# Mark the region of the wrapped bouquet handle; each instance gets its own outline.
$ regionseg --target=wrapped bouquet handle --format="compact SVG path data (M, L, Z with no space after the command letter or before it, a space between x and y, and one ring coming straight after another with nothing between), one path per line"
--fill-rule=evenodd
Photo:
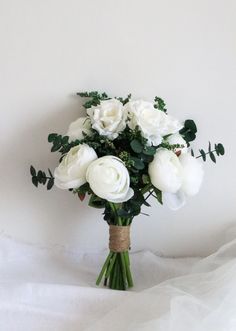
M128 251L130 247L130 225L127 226L111 225L109 227L109 247L110 251L115 252L121 252Z
M133 286L133 282L130 267L129 251L130 245L130 225L109 225L109 245L110 253L109 253L96 282L98 286L101 282L101 281L104 276L104 285L107 286L107 285L112 289L121 290L125 290Z

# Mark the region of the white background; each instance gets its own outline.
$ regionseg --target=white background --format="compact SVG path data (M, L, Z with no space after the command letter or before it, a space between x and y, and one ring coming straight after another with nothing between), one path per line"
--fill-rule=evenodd
M207 148L208 141L225 143L226 156L217 160L217 166L209 161L205 166L205 180L200 195L190 199L186 207L177 212L173 212L153 202L153 207L146 210L151 217L139 216L134 222L132 232L132 246L134 250L151 249L166 255L206 255L221 243L223 231L235 220L236 188L235 120L236 62L236 1L198 0L140 0L101 0L97 1L87 0L0 0L0 104L1 114L0 201L1 207L0 232L35 243L61 245L89 251L106 248L107 244L107 227L101 216L101 211L89 208L70 193L56 189L48 192L42 187L38 189L32 186L29 171L30 163L41 169L53 168L57 165L58 155L51 154L47 138L49 132L65 133L70 122L79 116L81 102L74 92L86 90L106 91L111 95L122 96L131 91L135 97L151 99L156 95L163 97L167 104L169 113L181 119L192 118L197 122L199 131L195 148Z

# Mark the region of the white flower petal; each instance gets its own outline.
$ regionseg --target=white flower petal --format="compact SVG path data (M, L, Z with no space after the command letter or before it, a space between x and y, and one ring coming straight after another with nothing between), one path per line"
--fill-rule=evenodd
M100 104L96 106L92 106L91 108L86 111L89 116L92 124L92 128L98 132L99 134L107 137L112 140L117 138L118 134L124 130L126 126L127 114L122 104L119 100L114 99L105 100L100 102Z
M166 192L176 193L180 188L182 184L182 168L178 158L175 153L169 150L160 147L157 151L152 162L149 165L149 170L148 170L152 184L160 190Z
M84 138L83 132L88 135L92 134L91 133L91 123L89 117L80 117L75 121L71 123L69 127L66 135L69 136L69 140L70 142L75 140L78 139L80 140Z
M186 154L181 154L179 158L181 165L183 169L183 183L181 189L186 195L191 196L192 196L198 193L200 189L202 182L204 174L204 173L201 161L200 161L192 156L190 156L192 155L188 153Z
M162 196L163 204L168 206L169 209L173 210L177 210L184 206L186 202L185 193L184 195L183 191L179 190L179 191L175 193L163 192Z
M57 168L55 169L54 174L55 180L55 184L58 188L63 189L77 188L86 183L86 172L88 167L91 162L97 159L97 155L94 149L85 144L81 144L70 149L68 153L63 159Z
M128 171L121 160L118 158L110 155L99 158L91 163L87 170L86 178L92 190L95 194L103 199L107 200L111 202L122 202L126 201L130 199L134 193L130 186L130 180Z

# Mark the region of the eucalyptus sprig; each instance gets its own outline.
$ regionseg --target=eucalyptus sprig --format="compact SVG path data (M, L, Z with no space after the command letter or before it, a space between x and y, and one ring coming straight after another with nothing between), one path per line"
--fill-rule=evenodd
M46 175L46 173L44 171L40 170L36 172L35 168L31 165L30 170L30 171L32 178L32 182L34 185L34 186L38 187L38 184L46 185L47 183L47 190L50 190L54 185L54 178L52 173L50 169L48 169L48 171L49 175Z
M209 143L208 146L208 152L207 152L202 149L199 150L200 154L195 158L203 158L201 159L205 162L207 158L207 156L208 154L212 162L216 163L216 156L223 156L225 153L225 151L224 147L222 143L214 144L214 149L212 149L212 145L210 141ZM194 153L193 154L194 156Z

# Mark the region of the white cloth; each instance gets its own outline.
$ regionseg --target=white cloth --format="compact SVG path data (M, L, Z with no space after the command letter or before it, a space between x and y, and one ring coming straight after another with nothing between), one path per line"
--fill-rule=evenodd
M135 286L130 292L116 291L93 285L104 261L107 252L92 254L71 252L59 247L38 247L20 242L1 234L0 239L0 331L121 331L206 331L236 331L236 239L223 246L214 254L204 259L194 258L173 259L160 257L153 253L146 251L131 254L132 269L135 282Z

